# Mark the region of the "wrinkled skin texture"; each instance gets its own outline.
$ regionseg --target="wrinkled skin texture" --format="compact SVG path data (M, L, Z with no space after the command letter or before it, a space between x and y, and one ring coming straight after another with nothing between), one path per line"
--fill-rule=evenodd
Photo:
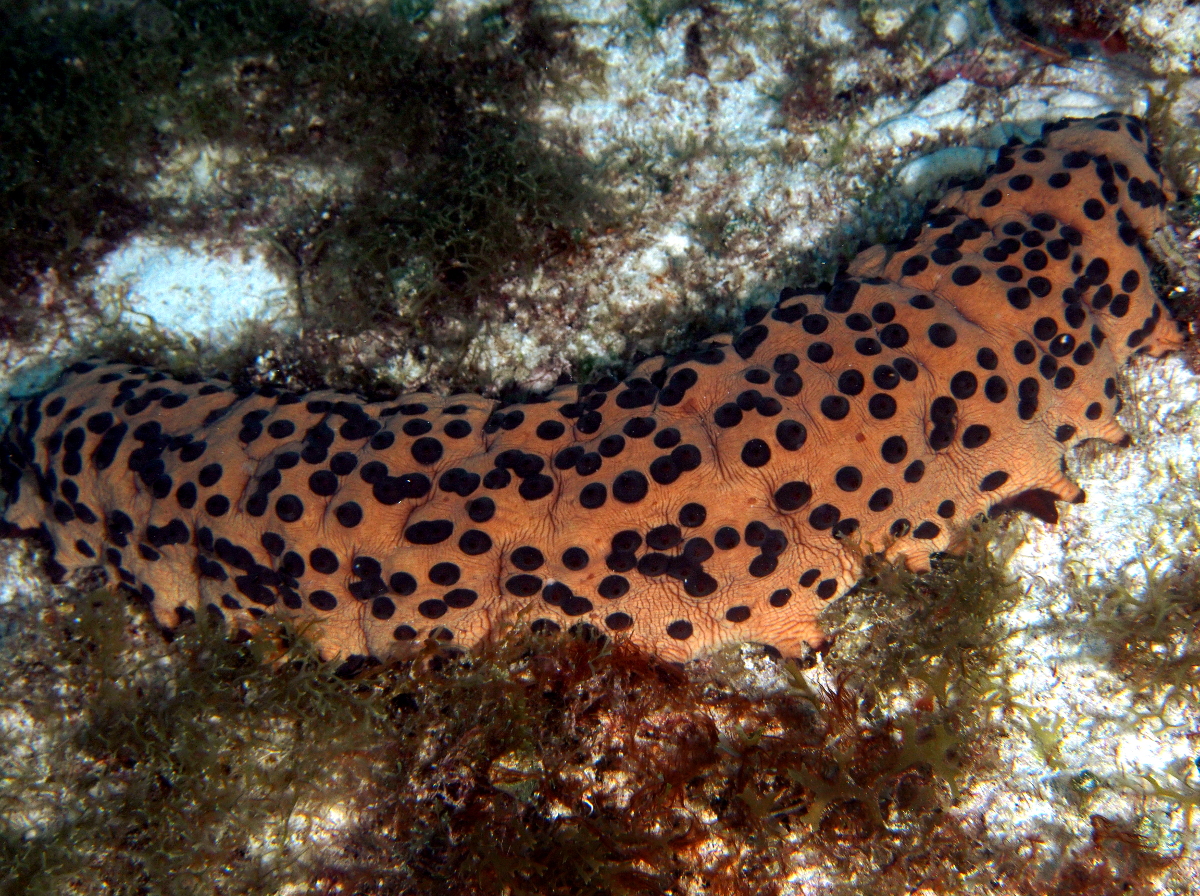
M877 553L925 569L931 552L950 549L969 518L1003 504L1055 518L1055 500L1080 501L1084 494L1062 472L1063 451L1084 439L1125 440L1115 419L1117 371L1134 350L1160 355L1181 345L1177 327L1154 294L1140 241L1162 226L1170 192L1139 122L1113 117L1049 126L1036 144L1009 146L986 177L953 191L897 245L867 249L828 291L785 290L775 309L748 312L746 329L671 360L646 360L624 381L559 387L543 401L505 408L475 395L410 394L378 404L340 393L239 393L222 383L177 380L126 365L75 365L55 388L23 405L5 441L8 534L34 534L53 549L52 574L97 564L144 597L167 627L206 611L245 629L266 612L290 616L318 641L324 654L357 661L398 657L429 638L470 648L509 620L543 629L586 622L672 660L686 660L729 641L761 641L791 655L822 638L815 619L823 604L855 584L864 554Z

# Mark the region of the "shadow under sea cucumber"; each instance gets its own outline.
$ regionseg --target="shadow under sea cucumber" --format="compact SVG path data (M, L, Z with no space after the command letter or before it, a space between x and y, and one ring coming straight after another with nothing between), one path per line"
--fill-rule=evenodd
M986 175L952 190L896 244L869 248L826 290L784 290L774 308L748 311L745 328L674 358L645 360L625 380L561 386L540 400L505 408L479 396L412 394L374 404L343 393L240 392L221 382L174 378L138 367L80 362L53 389L19 406L2 446L3 484L10 496L1 534L35 536L52 550L51 575L98 564L151 605L159 622L172 627L204 611L243 628L269 612L303 624L328 658L389 660L404 655L428 638L470 648L514 618L545 631L585 621L677 662L734 641L759 641L792 655L823 637L815 619L822 606L855 584L864 552L926 568L931 552L948 550L971 518L1000 506L1055 518L1055 501L1082 501L1084 493L1063 474L1063 452L1084 439L1127 440L1116 420L1118 370L1135 350L1161 355L1181 346L1178 328L1155 294L1140 243L1166 224L1164 208L1173 195L1143 125L1128 116L1045 125L1040 140L1007 145Z

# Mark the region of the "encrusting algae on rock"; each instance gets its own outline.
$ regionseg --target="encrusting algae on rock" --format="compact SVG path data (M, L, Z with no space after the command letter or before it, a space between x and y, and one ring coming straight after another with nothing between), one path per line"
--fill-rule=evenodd
M222 383L176 379L129 365L76 364L55 388L18 408L4 445L7 535L33 535L52 549L51 573L103 564L172 627L205 611L246 629L267 612L292 618L330 656L356 664L401 657L428 638L469 648L512 620L542 631L586 621L670 660L686 660L731 641L757 641L794 656L823 638L815 620L824 603L852 587L871 553L924 570L932 552L948 550L970 518L1000 506L1055 518L1055 500L1081 501L1084 493L1061 472L1064 450L1084 439L1126 440L1116 420L1118 369L1135 350L1160 355L1181 346L1178 329L1155 295L1140 244L1165 225L1164 207L1172 197L1144 128L1133 117L1112 115L1045 126L1041 140L1007 145L988 174L953 190L896 245L868 248L828 290L784 290L775 308L748 311L746 328L677 357L645 360L624 380L560 386L543 399L505 408L478 396L413 393L375 404L346 393L239 392Z

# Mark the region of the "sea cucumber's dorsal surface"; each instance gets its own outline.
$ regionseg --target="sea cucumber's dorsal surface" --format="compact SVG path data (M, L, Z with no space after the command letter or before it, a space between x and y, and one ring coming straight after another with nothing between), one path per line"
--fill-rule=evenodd
M223 383L178 380L127 365L76 364L54 389L17 409L5 444L6 534L36 534L53 549L52 572L99 564L146 599L168 627L203 611L247 627L266 612L286 615L303 624L329 657L391 659L428 638L470 647L508 620L550 629L586 621L672 660L684 660L729 641L758 640L791 655L821 635L814 620L822 605L856 582L862 552L881 552L921 569L972 516L1004 502L1052 515L1054 500L1079 501L1083 494L1062 472L1063 451L1084 438L1124 439L1116 420L1118 369L1134 350L1160 355L1181 345L1177 328L1154 294L1139 241L1164 225L1164 206L1171 196L1143 127L1132 117L1107 117L1048 126L1035 144L1008 146L986 177L953 192L897 245L869 249L825 292L785 290L776 308L748 313L747 328L678 358L643 362L627 380L560 387L542 401L502 408L478 396L411 394L380 404L339 393L238 392Z

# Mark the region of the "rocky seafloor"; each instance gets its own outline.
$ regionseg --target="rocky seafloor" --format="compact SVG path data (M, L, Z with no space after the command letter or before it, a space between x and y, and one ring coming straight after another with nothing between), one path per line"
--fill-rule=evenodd
M1035 135L1042 122L1115 110L1145 116L1184 197L1173 211L1175 238L1157 250L1164 295L1184 321L1195 317L1200 209L1200 7L1177 0L1142 2L562 2L113 2L16 2L0 13L3 252L0 256L0 381L11 396L38 390L74 359L93 354L295 389L330 384L382 395L421 386L517 397L549 388L563 372L584 377L737 325L744 306L772 301L781 286L827 280L862 240L896 239L948 176L978 172L1012 134ZM168 637L94 578L50 586L29 545L3 542L0 797L0 890L18 893L805 893L1194 893L1200 873L1200 584L1195 577L1199 387L1192 349L1164 361L1136 359L1123 383L1132 447L1077 450L1068 470L1090 496L1054 525L1013 517L983 526L967 556L918 579L886 569L826 614L835 647L809 668L779 663L748 646L679 670L589 639L509 639L474 660L427 661L350 681L275 640L234 645L203 629Z

